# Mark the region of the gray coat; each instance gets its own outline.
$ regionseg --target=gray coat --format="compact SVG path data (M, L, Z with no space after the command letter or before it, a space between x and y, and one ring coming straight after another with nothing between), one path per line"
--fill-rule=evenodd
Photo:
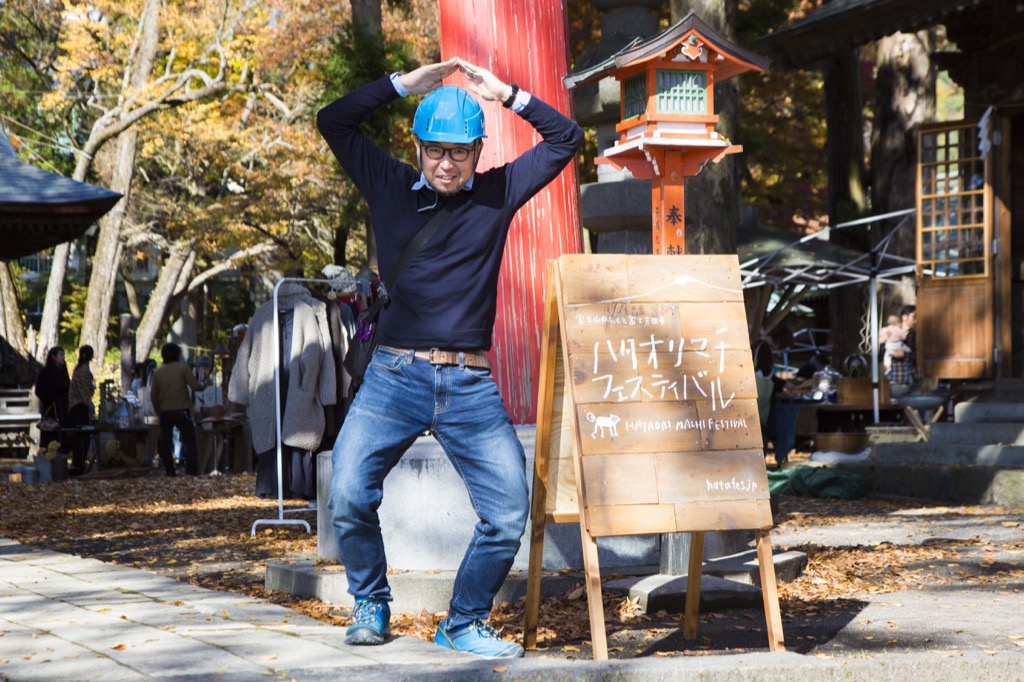
M283 349L290 356L288 384L282 397L285 408L282 418L282 442L286 445L307 450L315 450L322 440L325 428L324 405L334 405L337 399L336 365L332 352L326 305L315 299L304 286L285 282L278 290L278 309L293 309L292 343L290 349ZM251 428L254 451L260 453L276 448L276 425L274 375L275 369L274 344L273 301L268 301L255 312L237 354L228 389L229 401L245 405Z

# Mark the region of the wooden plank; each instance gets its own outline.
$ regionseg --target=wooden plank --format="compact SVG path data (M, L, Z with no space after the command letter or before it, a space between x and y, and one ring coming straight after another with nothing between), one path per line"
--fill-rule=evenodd
M721 355L723 368L713 379L706 378L708 361L707 357L694 352L645 354L641 357L631 356L629 347L624 354L619 354L620 346L611 352L607 344L598 344L590 351L572 355L572 379L579 404L602 402L624 402L629 401L652 402L671 400L699 399L714 392L719 396L725 393L726 397L757 399L756 387L749 349L724 351Z
M734 500L768 499L770 495L762 451L754 449L716 452L712 454L698 452L664 453L653 456L656 475L657 501L663 504L674 504L681 505L692 502L726 502ZM587 458L586 465L595 458Z
M712 401L697 402L696 406L698 421L701 425L702 450L722 450L755 447L761 446L761 435L759 415L755 399L731 400L723 411L720 400L717 405Z
M593 656L594 660L608 660L607 636L604 617L604 612L597 543L593 536L586 531L585 524L580 523L580 527L584 564L585 583L588 603L588 612L590 621Z
M762 594L766 617L770 651L777 652L785 650L780 608L769 531L764 529L756 531L755 538L759 567L759 572Z
M561 342L559 333L556 343L555 379L551 421L552 427L550 434L550 452L548 460L548 479L549 491L555 491L547 497L546 513L563 518L571 515L577 521L579 513L579 503L573 463L576 450L576 429L573 416L572 394L565 384L566 375Z
M727 504L694 502L683 505L666 505L676 509L675 532L685 532L711 529L716 530L733 530L766 529L773 525L769 500L764 499L756 500L740 500L732 501Z
M555 368L558 358L558 340L559 336L556 288L556 271L553 263L549 261L547 269L547 288L545 296L544 321L541 347L538 404L538 417L534 463L534 479L532 491L530 544L525 604L524 647L535 649L540 600L544 537L549 481L549 460L552 443L551 439L555 377Z
M676 350L682 338L684 349L711 353L720 347L727 349L746 349L749 353L749 342L744 309L741 303L727 303L719 301L681 303L672 301L646 305L641 308L636 304L598 303L571 306L563 312L564 325L570 333L568 340L570 352L591 351L595 343L604 343L609 339L617 343L621 339L633 339L638 345L643 342L660 341L659 349L665 349L670 341L675 343ZM629 313L638 310L647 311L643 315Z
M646 505L589 506L586 511L587 527L590 534L595 537L623 535L677 532L676 518L677 513L675 505L650 504Z
M692 451L701 449L701 435L696 407L692 403L678 402L660 402L656 403L637 403L578 405L576 411L581 433L580 450L582 455L621 453L644 453L668 451Z
M677 301L706 301L710 299L742 302L743 298L737 257L733 255L686 257L684 273L680 271L681 260L676 256L635 256L615 254L595 255L564 255L558 260L562 269L565 295L564 302L570 304L585 302L629 300L635 302L672 300Z
M734 400L723 409L720 401L631 403L605 403L577 405L577 416L581 431L581 452L583 456L613 453L684 452L688 451L742 449L759 446L761 435L755 399Z
M743 292L737 255L693 255L686 257L684 268L678 256L653 257L649 256L632 256L628 258L629 277L633 300L662 300L667 299L685 302L701 302L709 300L729 301L743 303Z
M564 324L568 332L571 352L588 349L595 343L610 339L631 338L643 341L653 336L659 339L678 339L684 335L679 303L666 301L653 303L611 303L591 302L567 306L564 312Z
M688 565L686 595L684 607L683 630L684 639L692 640L696 638L698 626L699 607L704 548L704 533L699 531L691 533L690 552Z
M596 506L639 504L657 504L659 495L657 487L651 483L657 480L655 468L655 456L650 454L636 455L613 454L589 457L582 463L589 505Z

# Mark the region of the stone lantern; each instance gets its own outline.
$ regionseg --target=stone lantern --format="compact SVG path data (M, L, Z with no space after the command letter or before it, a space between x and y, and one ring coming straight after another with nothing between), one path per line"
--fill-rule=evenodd
M620 83L620 120L616 127L619 138L595 161L628 170L636 179L651 180L653 254L681 254L685 253L684 179L698 173L705 163L720 161L726 155L742 151L714 129L719 118L714 113L714 84L750 70L764 71L770 61L727 41L692 13L669 29L653 37L635 40L601 63L566 78L569 88L584 85L612 76Z

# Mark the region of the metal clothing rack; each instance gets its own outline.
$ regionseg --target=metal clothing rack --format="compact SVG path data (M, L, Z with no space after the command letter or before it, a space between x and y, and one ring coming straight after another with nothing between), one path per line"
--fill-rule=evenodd
M303 525L307 533L312 532L309 523L301 519L286 519L284 514L316 511L316 501L312 502L305 508L284 509L283 478L282 423L280 373L281 348L278 297L279 287L286 282L323 283L330 284L333 280L285 277L278 280L274 287L272 296L273 304L273 323L274 369L277 477L278 497L278 517L274 519L259 519L254 522L251 529L251 535L255 536L258 525Z

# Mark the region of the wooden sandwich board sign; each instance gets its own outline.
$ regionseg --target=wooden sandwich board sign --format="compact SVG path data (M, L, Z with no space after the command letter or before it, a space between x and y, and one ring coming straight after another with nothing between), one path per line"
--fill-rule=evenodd
M736 256L565 255L549 263L544 316L524 641L529 648L535 648L545 523L580 522L594 659L608 659L596 538L604 536L691 532L691 547L683 625L684 637L696 638L704 531L754 530L770 650L784 651L780 611L769 537L772 516L738 261Z

